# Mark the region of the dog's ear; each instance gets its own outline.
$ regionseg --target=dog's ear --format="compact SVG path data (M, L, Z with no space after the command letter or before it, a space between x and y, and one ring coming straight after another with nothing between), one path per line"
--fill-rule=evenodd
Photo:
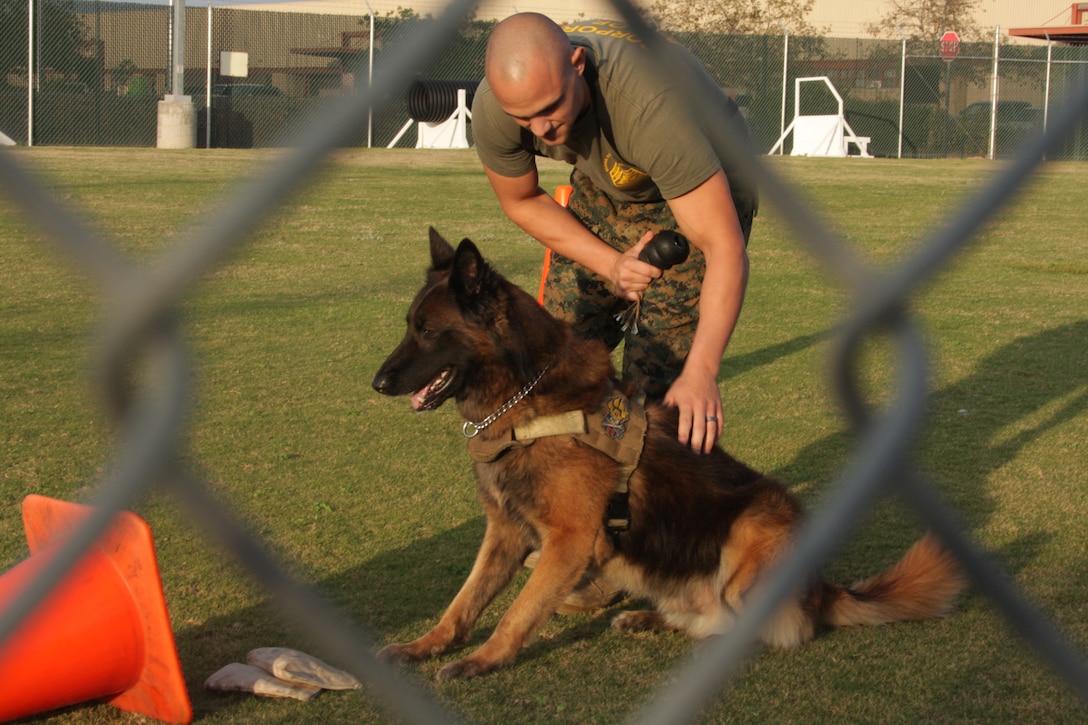
M429 230L430 250L432 261L430 272L441 272L451 268L454 257L454 249L438 231L432 226Z
M464 310L479 312L483 309L484 293L490 283L492 271L473 242L464 238L454 254L449 284L460 307Z

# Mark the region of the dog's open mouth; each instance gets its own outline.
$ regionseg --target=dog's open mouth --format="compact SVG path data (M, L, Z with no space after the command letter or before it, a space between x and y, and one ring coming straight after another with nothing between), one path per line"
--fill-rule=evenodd
M454 368L445 368L427 385L413 394L411 398L411 403L414 410L419 411L427 411L438 407L445 399L443 392L449 387L455 376Z

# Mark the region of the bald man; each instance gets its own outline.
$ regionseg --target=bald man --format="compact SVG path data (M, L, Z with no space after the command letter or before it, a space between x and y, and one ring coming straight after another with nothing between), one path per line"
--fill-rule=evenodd
M686 69L708 114L699 114L677 84L622 22L597 20L561 27L539 13L520 13L498 24L490 37L485 58L485 77L474 97L472 116L474 141L487 176L506 216L554 252L545 286L544 307L588 336L600 339L612 348L625 342L622 374L679 411L678 440L699 452L709 452L721 434L723 406L717 381L721 360L741 311L748 277L746 246L757 204L756 192L715 149L720 128L731 124L748 138L739 110L690 54L685 54ZM678 229L693 245L689 260L665 273L637 258L644 246L662 229ZM537 155L572 163L570 210L561 207L538 185ZM622 325L623 312L635 301L640 301L637 325Z

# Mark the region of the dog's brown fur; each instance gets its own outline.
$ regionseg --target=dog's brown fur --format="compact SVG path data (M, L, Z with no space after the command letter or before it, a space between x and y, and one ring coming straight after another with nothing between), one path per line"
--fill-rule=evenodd
M481 612L514 577L529 551L540 550L540 558L526 584L487 641L471 654L440 669L439 679L477 676L511 662L589 570L634 596L650 599L656 610L619 614L612 625L621 630L676 629L699 639L725 632L752 589L789 548L802 516L800 506L781 484L756 472L718 448L702 456L676 441L676 411L658 404L650 404L645 449L630 484L631 528L613 539L602 526L617 479L617 463L568 436L552 436L509 451L493 462L476 464L479 496L487 517L486 533L470 575L435 628L413 642L385 646L379 656L396 662L424 661L466 641ZM579 338L571 327L550 317L532 298L491 269L468 239L455 250L431 229L432 269L409 311L407 335L378 371L373 387L389 396L416 392L412 403L421 409L434 409L453 396L464 419L481 422L527 385L547 365L547 371L529 395L478 435L489 440L533 418L572 410L595 411L614 373L609 353L600 343ZM891 570L846 589L815 579L784 605L763 634L763 641L777 647L795 647L812 638L819 626L869 625L941 617L948 612L963 583L956 563L930 536L918 541Z

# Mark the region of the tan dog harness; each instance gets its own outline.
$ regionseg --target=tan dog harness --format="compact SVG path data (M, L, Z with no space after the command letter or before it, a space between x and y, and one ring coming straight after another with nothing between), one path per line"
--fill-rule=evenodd
M615 490L610 500L605 524L611 535L628 530L630 519L628 500L630 478L638 464L644 447L647 422L645 409L641 400L632 400L610 385L596 411L587 414L580 410L536 418L509 430L501 437L489 440L473 437L468 440L468 452L476 462L488 463L495 461L511 449L532 445L539 438L550 436L568 436L605 454L620 466Z

